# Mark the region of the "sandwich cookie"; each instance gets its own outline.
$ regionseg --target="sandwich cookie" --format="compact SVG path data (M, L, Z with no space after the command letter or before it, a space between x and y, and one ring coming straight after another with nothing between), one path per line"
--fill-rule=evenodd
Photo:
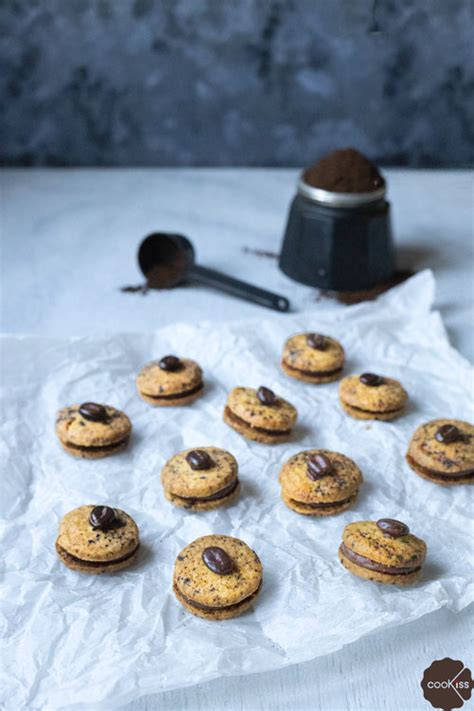
M338 341L327 336L314 333L300 333L289 338L285 344L281 361L281 367L286 374L298 380L316 384L331 382L339 378L342 372L345 358L344 349Z
M131 517L122 510L105 506L84 505L71 511L64 516L60 524L59 533L56 543L56 550L61 562L71 569L83 573L96 574L116 572L129 566L135 561L139 548L139 533L137 525Z
M81 405L76 404L62 409L58 412L56 420L56 432L63 448L71 455L83 458L92 459L102 458L120 451L125 448L128 443L132 427L129 418L122 412L110 406L88 402Z
M260 591L262 580L262 566L257 554L239 539L223 535L209 535L197 539L183 549L176 559L173 578L173 590L178 600L188 611L197 616L209 620L222 620L236 617L250 608Z
M474 426L467 422L454 419L436 419L422 425L416 430L410 442L406 458L409 465L415 472L425 479L444 486L450 486L473 483L474 479Z
M381 519L377 522L369 521L360 521L351 523L344 528L342 543L339 548L339 559L343 566L353 574L364 579L387 584L406 585L416 582L420 578L422 567L426 554L426 545L424 541L411 534L408 527L402 522L391 519Z
M161 479L165 496L175 506L193 511L206 511L227 505L237 497L240 491L240 486L238 478L238 465L236 459L227 451L214 447L203 447L198 449L189 449L175 455L167 461L162 471Z
M340 513L351 507L356 499L363 477L355 462L342 454L322 449L315 449L301 452L293 456L283 465L279 477L282 499L289 508L298 513L310 516L327 516Z
M235 430L248 439L267 444L283 442L288 439L297 418L297 412L293 405L277 395L271 390L262 386L255 390L251 388L238 387L233 389L228 397L224 413L224 421Z
M346 413L357 419L370 419L387 421L392 420L402 414L408 399L407 393L399 382L394 379L369 373L359 375L352 375L345 378L340 382L339 393L340 402Z
M150 362L142 368L135 380L140 397L149 404L155 406L176 406L189 404L198 398L203 392L202 370L196 362L190 359L181 359L173 355L168 355L157 361Z

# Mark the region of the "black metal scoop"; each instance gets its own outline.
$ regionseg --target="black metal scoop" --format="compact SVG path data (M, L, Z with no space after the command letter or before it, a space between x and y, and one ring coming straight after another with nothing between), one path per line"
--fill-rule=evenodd
M284 297L265 290L208 268L199 266L195 262L195 253L192 243L182 235L166 233L152 233L143 240L139 248L138 255L139 266L146 278L148 288L163 289L172 288L188 280L210 286L238 297L281 312L287 312L290 307L289 301Z

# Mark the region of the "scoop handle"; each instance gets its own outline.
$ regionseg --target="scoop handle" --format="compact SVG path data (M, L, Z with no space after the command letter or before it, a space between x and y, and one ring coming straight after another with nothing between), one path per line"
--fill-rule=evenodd
M193 264L188 271L188 277L202 284L212 287L248 301L255 303L280 312L287 312L290 308L290 303L286 297L276 294L208 268Z

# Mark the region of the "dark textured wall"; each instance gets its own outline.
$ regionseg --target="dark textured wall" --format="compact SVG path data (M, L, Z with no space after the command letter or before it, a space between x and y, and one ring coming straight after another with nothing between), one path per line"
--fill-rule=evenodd
M191 0L0 0L1 63L0 82L0 118L2 163L15 165L303 165L336 146L354 145L381 163L427 167L469 165L474 159L473 66L470 45L472 26L472 0Z

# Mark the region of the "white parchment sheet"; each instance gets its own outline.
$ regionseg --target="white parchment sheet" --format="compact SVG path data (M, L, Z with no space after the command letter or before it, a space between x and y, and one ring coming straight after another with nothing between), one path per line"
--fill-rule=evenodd
M54 340L30 337L3 337L3 418L0 441L3 475L2 514L2 585L3 692L7 708L38 709L81 708L82 704L113 708L141 695L202 682L223 675L247 674L274 669L330 653L378 628L406 623L443 606L459 611L473 599L472 552L472 493L466 485L446 490L417 477L403 460L410 436L421 422L443 416L472 420L470 397L473 373L468 363L450 347L439 315L431 311L435 283L430 272L424 272L374 302L345 308L325 301L309 312L227 324L179 324L154 333ZM252 612L229 622L209 622L191 616L176 602L171 589L173 563L179 550L198 536L217 532L240 537L258 552L264 566L264 588ZM286 337L301 330L319 331L341 339L347 353L346 373L370 371L400 378L411 396L407 413L393 423L356 421L343 413L338 402L338 383L314 386L288 379L279 368L279 356ZM68 570L57 560L54 544L61 515L88 502L115 505L127 510L139 524L143 546L139 561L134 567L113 576L87 576ZM344 525L356 519L399 518L428 543L428 555L422 583L407 589L377 585L352 577L338 562L337 551ZM277 477L282 462L297 451L315 446L337 450L356 460L366 479L355 507L339 516L313 520L288 510L280 499ZM213 444L230 450L239 461L242 495L232 507L196 515L174 508L164 498L160 483L160 469L169 457L182 449ZM128 451L101 461L74 460L59 448L54 431L55 411L67 404L91 400L115 405L130 415L134 430ZM291 442L273 447L248 441L223 424L222 415L227 392L236 385L257 387L264 384L296 405L300 417ZM168 353L196 358L205 370L206 394L193 405L181 408L151 408L136 395L134 377L144 363Z

